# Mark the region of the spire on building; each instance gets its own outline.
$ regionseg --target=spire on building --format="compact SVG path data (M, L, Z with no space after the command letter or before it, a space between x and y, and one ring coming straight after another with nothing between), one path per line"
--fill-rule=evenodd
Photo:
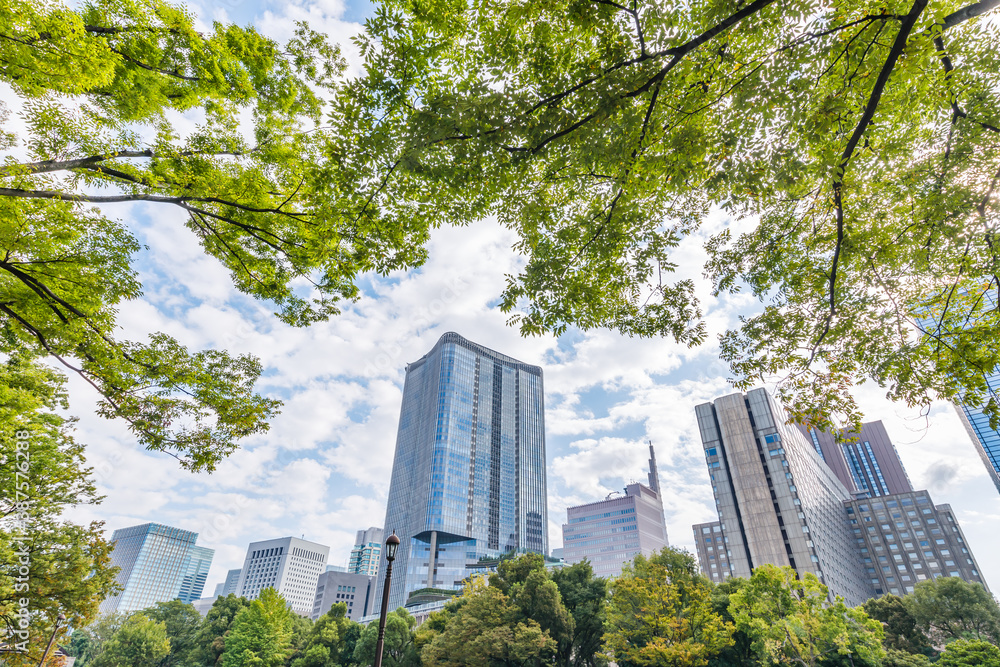
M660 493L660 488L657 469L656 466L655 454L652 442L650 440L649 445L650 458L649 459L649 471L648 476L650 488L659 495Z

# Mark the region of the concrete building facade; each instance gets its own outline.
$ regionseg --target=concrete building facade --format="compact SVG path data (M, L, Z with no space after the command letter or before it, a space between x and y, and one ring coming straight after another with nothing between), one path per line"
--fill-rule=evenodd
M833 595L841 595L849 605L858 605L871 595L853 546L853 535L844 518L844 503L853 497L822 459L816 448L793 426L787 426L787 414L764 389L720 397L695 408L719 515L719 523L699 524L696 537L704 571L717 582L729 576L749 577L753 568L765 563L793 567L801 576L810 571L826 584Z
M369 613L369 606L375 578L364 574L329 571L319 575L311 618L316 620L327 613L334 604L343 602L347 608L347 617L354 621L358 621Z
M401 541L395 561L390 593L390 609L405 604L411 592L426 588L458 589L467 575L467 564L512 551L548 552L543 384L541 367L526 364L449 332L443 335L428 354L407 366L384 529L386 534L395 531ZM385 574L384 552L378 570L378 591Z
M310 616L313 610L319 576L325 569L330 547L293 537L287 537L253 543L249 545L244 564L240 571L237 595L250 599L256 599L262 590L270 587L278 591L288 603L292 610L303 616Z
M829 587L831 595L842 595L851 606L885 593L904 595L920 580L948 575L987 586L951 508L947 505L934 505L927 491L914 491L881 421L865 424L855 440L838 443L833 436L800 427L785 427L786 415L763 390L729 396L696 408L720 519L693 526L700 567L716 583L732 576L748 577L752 569L763 563L792 566L801 574L813 570ZM784 559L777 546L784 546Z
M195 545L198 533L153 523L149 523L116 530L112 535L113 550L111 554L111 564L120 568L116 580L123 590L117 595L106 598L99 609L101 614L139 610L160 602L183 598L185 602L200 598L214 551Z
M383 528L371 527L366 530L359 530L356 536L355 545L351 552L347 572L372 576L377 576L382 546L384 539L384 533Z
M863 563L874 595L889 594L904 595L913 591L914 584L919 581L943 576L956 577L988 587L950 506L946 504L935 505L926 490L873 498L859 498L845 503L846 517L853 531L859 558Z
M568 566L587 559L598 577L612 577L620 575L624 563L631 561L638 553L648 556L669 545L653 449L650 444L650 459L649 486L634 482L626 486L624 495L610 496L603 501L567 508L567 523L563 525L563 540L562 557Z

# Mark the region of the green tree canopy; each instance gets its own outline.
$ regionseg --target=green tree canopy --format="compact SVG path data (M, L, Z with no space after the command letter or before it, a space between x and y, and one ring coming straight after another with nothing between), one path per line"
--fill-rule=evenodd
M364 195L363 217L400 230L458 224L490 214L519 235L515 248L527 258L522 272L508 279L501 306L526 335L603 326L637 336L670 336L681 344L698 345L707 336L691 275L674 277L675 249L715 209L749 227L744 233L726 231L707 242L707 275L718 295L747 289L767 306L722 337L722 351L742 389L780 372L782 396L795 418L828 429L835 413L861 419L847 388L868 376L896 399L926 406L928 390L949 398L964 390L970 403L986 402L991 416L1000 416L996 397L987 395L985 378L1000 362L1000 313L989 299L1000 287L997 186L1000 178L1000 58L990 24L1000 0L782 1L665 3L642 0L582 0L505 4L475 2L384 0L360 38L367 73L344 90L337 120L350 129L332 140L346 176Z
M608 583L606 579L595 577L589 561L585 560L554 571L551 576L559 591L563 603L573 618L573 632L572 641L568 646L560 645L558 658L559 664L569 667L602 667L608 663L601 651L604 628Z
M202 618L193 605L177 600L166 602L159 602L142 612L145 616L154 621L163 623L170 643L170 652L158 663L156 667L186 667L190 664L192 652L195 646L195 637L203 622Z
M386 616L383 656L383 666L388 667L416 667L421 664L415 645L415 631L416 621L404 608L400 607ZM377 643L378 623L369 623L363 630L354 650L353 660L361 665L373 664Z
M304 643L290 663L291 667L336 667L352 662L356 639L351 643L352 635L359 634L359 625L347 617L347 605L341 602L334 605L312 625Z
M225 639L225 648L220 661L221 667L280 667L291 654L292 624L292 613L283 597L273 588L264 588L256 600L251 601L249 605L238 612Z
M551 664L556 655L557 643L536 621L528 618L498 586L486 585L480 581L468 585L462 597L447 604L444 628L424 645L420 653L421 663L425 667L511 667L523 665Z
M933 655L933 648L924 632L918 627L916 619L908 611L903 599L895 595L890 594L877 598L871 598L862 605L867 615L883 624L884 633L883 644L886 649L895 649L915 654Z
M91 664L95 667L155 667L170 653L170 644L164 622L154 621L141 613L133 613L126 618L104 645L100 654L96 656Z
M757 567L745 585L731 595L731 612L737 628L747 634L760 661L811 667L827 664L851 664L857 667L864 665L878 667L886 656L881 644L882 628L879 622L868 617L862 608L848 608L839 597L834 603L828 603L828 590L813 573L806 573L800 580L792 568L765 564Z
M101 601L118 589L110 559L111 545L105 540L101 522L81 526L62 519L63 511L71 506L100 503L82 447L71 435L73 421L60 415L58 411L67 407L63 378L46 367L15 356L0 362L0 625L3 635L28 651L4 655L10 666L37 665L60 613L65 615L68 621L58 633L63 636L67 626L82 627L96 618ZM20 628L21 600L25 600L31 612L28 628ZM18 637L13 631L27 630L27 637Z
M708 667L758 667L757 656L751 639L744 630L736 628L732 635L733 644L723 649L716 655L709 659ZM739 577L730 577L712 588L711 598L713 609L724 621L735 626L735 619L732 614L731 605L732 595L743 588L747 583L746 579Z
M490 587L495 587L508 596L517 611L516 621L523 623L534 620L546 634L558 643L561 662L567 660L573 644L575 622L562 600L559 588L546 572L543 555L528 552L513 559L499 561L497 572L489 576Z
M927 656L923 654L917 654L911 653L901 650L888 648L884 667L929 667L933 664Z
M1000 667L1000 648L988 642L980 640L966 640L962 639L949 643L937 664L941 667Z
M986 640L1000 644L1000 607L990 593L981 584L966 582L956 577L940 577L919 582L914 586L914 591L903 598L904 605L920 627L927 632L939 644L955 639L967 639Z
M225 640L238 613L250 605L250 600L230 594L216 600L194 636L191 658L192 664L204 667L214 667L218 664L225 649Z
M711 584L707 578L697 574L694 558L689 554L668 547L651 557L636 556L632 564L626 564L621 576L611 582L606 614L605 648L617 664L629 666L668 667L698 667L707 665L709 658L732 644L733 625L725 622L712 608Z
M91 384L102 395L101 414L123 418L144 446L174 454L191 470L210 469L245 436L262 431L280 403L252 393L261 369L256 359L215 350L191 352L165 333L153 334L148 341L119 340L115 320L120 303L138 297L142 290L131 262L141 249L129 225L110 217L115 204L133 202L178 211L205 249L228 268L238 289L276 304L284 321L300 326L336 313L338 300L355 295L352 277L359 271L393 266L398 259L365 240L369 232L360 226L350 232L333 227L337 183L324 169L323 95L329 97L344 62L337 51L302 24L289 44L279 45L251 29L218 23L202 34L187 9L164 1L90 0L72 8L55 1L9 0L0 12L0 80L14 88L25 128L20 136L9 132L10 108L0 105L0 150L8 152L0 168L0 247L0 353L46 354ZM194 131L183 133L176 124L177 113L195 110L203 116ZM311 296L297 296L290 284L299 278L313 282Z

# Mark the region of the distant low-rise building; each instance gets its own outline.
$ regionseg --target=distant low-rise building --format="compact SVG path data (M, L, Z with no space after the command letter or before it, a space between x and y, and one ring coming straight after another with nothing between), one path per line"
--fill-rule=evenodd
M195 609L202 617L206 617L216 601L220 597L216 595L211 597L202 598L192 601L192 605Z
M327 571L319 576L311 617L314 621L326 614L334 604L343 602L347 608L347 617L357 622L368 613L372 589L374 585L374 577L362 574Z
M624 563L641 554L648 556L668 545L668 541L653 448L650 444L650 460L649 485L633 483L626 486L624 495L610 496L603 501L567 508L567 523L563 525L563 538L562 557L568 566L585 559L589 561L596 576L611 577L620 575Z

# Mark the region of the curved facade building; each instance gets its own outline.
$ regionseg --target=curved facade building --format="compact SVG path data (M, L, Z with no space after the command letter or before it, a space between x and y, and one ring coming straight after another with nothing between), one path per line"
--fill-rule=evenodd
M511 551L548 552L543 386L541 368L523 363L449 332L443 335L427 355L407 367L385 523L386 536L394 531L402 539L393 568L389 609L405 605L411 592L424 588L457 589L468 574L466 565ZM384 555L376 591L382 591L385 570Z

